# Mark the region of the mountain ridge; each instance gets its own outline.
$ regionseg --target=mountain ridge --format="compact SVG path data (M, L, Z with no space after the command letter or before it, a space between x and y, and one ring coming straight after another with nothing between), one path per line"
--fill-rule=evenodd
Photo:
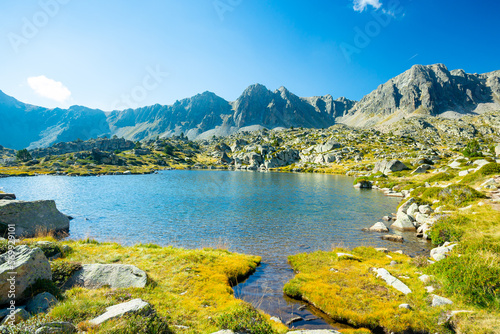
M206 91L168 105L156 104L135 109L115 110L110 112L79 106L72 106L67 109L50 109L26 104L0 91L0 144L14 149L45 147L57 142L116 135L131 140L138 140L184 134L191 139L205 139L214 136L224 136L243 130L284 127L326 128L338 123L359 127L372 127L384 130L408 117L431 116L458 118L464 115L500 110L500 70L481 74L470 74L460 69L449 71L444 64L417 65L382 84L357 102L344 97L335 99L329 94L323 96L299 97L282 86L273 91L259 83L248 86L235 101L228 101L212 92Z

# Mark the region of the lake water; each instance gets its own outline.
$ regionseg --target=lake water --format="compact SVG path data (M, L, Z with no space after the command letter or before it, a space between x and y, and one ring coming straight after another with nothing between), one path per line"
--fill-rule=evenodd
M213 171L165 171L158 174L144 175L88 177L41 176L26 178L0 178L0 189L6 192L14 192L20 200L54 199L60 211L72 216L69 238L78 239L89 237L102 241L115 241L123 244L150 243L190 248L223 247L233 251L262 256L263 263L247 281L235 287L235 295L252 303L270 314L286 320L293 314L312 319L311 310L298 310L299 304L283 297L282 286L294 276L287 262L287 255L318 250L329 250L334 246L352 247L363 246L386 247L393 250L402 249L413 255L429 249L427 242L415 238L414 233L402 233L408 242L403 245L381 240L379 234L362 232L362 228L371 226L385 215L395 212L399 199L387 197L378 191L352 188L353 178L320 174L303 174ZM324 319L296 322L296 328L329 328Z

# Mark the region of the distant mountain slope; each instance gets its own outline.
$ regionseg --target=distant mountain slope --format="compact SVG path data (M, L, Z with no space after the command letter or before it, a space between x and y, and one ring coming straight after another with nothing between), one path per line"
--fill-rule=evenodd
M500 70L484 74L468 74L461 70L450 71L442 64L424 66L417 65L383 84L357 102L344 98L334 99L331 95L302 98L295 95L283 87L272 92L260 84L250 85L235 102L230 102L209 91L178 101L169 106L156 104L148 107L106 113L102 111L74 105L68 109L49 109L25 104L0 92L0 145L14 149L46 147L54 143L79 139L86 140L106 135L115 135L131 140L139 140L160 136L166 137L183 133L191 139L200 139L231 134L241 130L248 130L261 128L290 127L322 128L341 123L352 126L387 128L408 117L436 116L455 118L468 114L481 114L487 111L500 111Z
M105 135L110 133L105 114L101 111L78 106L74 106L68 109L49 109L22 103L0 91L0 141L2 146L18 149L27 147L31 148L38 147L44 147L56 142L73 140L78 138L87 139Z
M355 126L372 126L392 123L409 116L441 116L453 118L459 117L464 114L479 114L491 110L500 110L500 70L484 74L468 74L461 70L448 71L445 65L439 64L426 66L416 65L409 70L381 85L374 91L362 98L340 121L345 124Z

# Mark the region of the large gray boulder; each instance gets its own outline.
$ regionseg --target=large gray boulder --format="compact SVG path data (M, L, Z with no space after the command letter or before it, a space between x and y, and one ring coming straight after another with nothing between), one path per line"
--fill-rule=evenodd
M107 307L105 313L89 321L93 325L99 325L109 320L121 317L128 314L133 314L147 316L153 313L154 311L150 304L146 302L141 299L137 298L124 303L118 304L113 306Z
M15 299L21 299L25 290L39 279L52 280L51 268L48 260L41 249L37 248L31 249L26 245L16 246L11 252L0 255L0 305L7 303L11 300L9 297L9 292L13 284L15 284Z
M65 284L65 288L70 288L74 286L79 286L91 289L98 289L106 286L112 288L126 288L133 287L142 288L146 286L147 281L147 277L146 273L133 265L119 264L84 264L81 269L74 273Z
M384 161L377 162L373 170L373 173L382 172L383 174L387 174L391 172L395 172L399 171L408 170L410 169L405 164L398 160L390 160L392 161L382 160Z
M416 228L411 217L408 215L402 212L398 212L397 218L395 222L391 225L391 228L396 230L403 231L416 231Z
M16 237L27 237L36 235L39 232L48 232L52 231L56 232L69 230L69 220L67 216L63 214L56 208L56 203L52 200L43 200L30 202L15 200L0 200L0 224L7 226L11 224L15 226L14 231Z

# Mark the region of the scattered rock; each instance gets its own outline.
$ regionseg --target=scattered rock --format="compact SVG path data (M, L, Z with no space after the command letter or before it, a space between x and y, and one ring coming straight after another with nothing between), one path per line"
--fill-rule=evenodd
M355 185L354 186L355 188L368 189L372 189L373 185L371 181L366 180L362 180Z
M274 316L270 318L270 320L275 322L278 323L282 324L282 322L280 318Z
M376 273L377 277L383 279L386 283L402 293L406 295L407 294L411 293L411 290L405 284L395 277L390 274L386 269L382 268L372 268L372 270Z
M25 290L39 279L52 280L52 275L49 262L41 249L37 248L30 249L27 245L21 245L16 247L10 252L0 255L0 305L9 302L8 293L13 282L15 283L16 299L21 298ZM15 281L10 280L12 277L11 272L16 272ZM8 256L12 253L12 257Z
M402 212L398 212L398 216L396 220L391 226L393 229L401 231L416 231L415 225L413 223L412 218L408 215Z
M77 328L72 324L68 322L54 322L50 323L47 323L38 328L35 332L35 334L68 334L77 333Z
M450 300L446 298L436 295L432 295L432 299L431 306L433 307L437 307L439 306L452 304L454 303Z
M412 309L410 305L405 303L406 304L401 304L397 307L407 309L411 310Z
M48 311L50 307L54 306L57 302L57 299L51 294L47 292L44 292L37 295L27 303L26 308L26 310L32 314L44 313Z
M368 230L374 232L389 232L389 230L385 225L385 224L381 222L377 222L377 223L370 227Z
M428 205L420 205L418 208L419 212L422 214L431 214L433 212L432 208Z
M421 275L419 278L419 280L423 282L425 284L429 283L432 278L432 276L426 275Z
M127 314L136 314L140 315L147 316L151 315L154 311L150 304L146 302L141 299L137 298L124 303L118 304L113 306L107 307L105 313L89 321L93 325L99 325L111 319L118 318L123 316Z
M435 261L439 261L442 260L447 257L447 256L457 244L452 244L444 246L438 247L437 247L431 250L430 253L431 258L435 260Z
M74 286L80 286L85 288L94 289L101 288L107 286L111 288L127 288L131 287L142 288L146 286L147 281L147 277L146 273L133 265L117 264L84 264L81 269L73 274L64 285L65 288L70 288Z
M398 160L390 160L392 161L382 160L384 161L377 162L372 172L374 173L381 172L384 174L387 174L391 172L403 171L404 170L409 170L409 169L405 164Z
M0 215L2 218L2 224L7 226L11 224L15 225L14 233L16 237L28 237L36 235L39 232L51 231L58 232L69 230L69 219L56 208L55 202L51 200L47 200L28 202L16 200L0 200Z
M288 334L340 334L342 333L335 330L321 329L319 330L304 330L290 331L286 333Z

